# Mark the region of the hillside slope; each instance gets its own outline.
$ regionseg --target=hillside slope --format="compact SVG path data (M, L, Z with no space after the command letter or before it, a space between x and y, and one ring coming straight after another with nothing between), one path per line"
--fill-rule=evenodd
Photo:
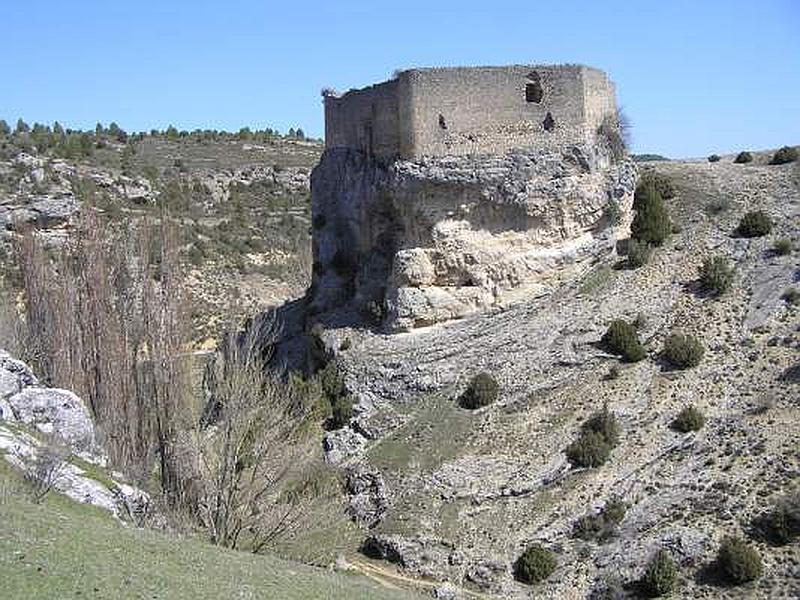
M800 212L800 169L797 165L767 166L762 157L752 165L734 165L729 157L718 163L683 161L657 163L656 169L670 176L680 193L668 204L677 231L645 267L630 271L615 263L599 264L578 283L504 311L393 336L343 329L327 331L321 336L347 372L347 385L361 400L353 426L328 435L330 459L378 475L384 483L379 502L389 505L382 521L368 533L371 553L396 562L408 573L449 581L506 598L529 596L531 588L512 580L513 563L533 541L555 551L559 564L553 575L534 589L538 597L580 599L595 591L635 587L647 560L659 548L667 548L679 562L681 597L795 597L800 591L798 546L774 548L755 538L766 567L764 578L741 589L717 587L709 570L723 535L749 535L755 518L765 513L777 497L800 483L800 407L797 402L800 312L782 294L797 285ZM563 451L579 434L582 423L606 403L621 425L620 441L606 464L596 469L572 469ZM635 364L623 364L597 346L611 320L637 320L648 358ZM615 535L602 543L580 540L572 534L577 520L618 499L630 506ZM706 353L698 368L673 371L660 354L667 335L678 331L698 336ZM718 299L702 294L697 283L699 265L711 255L724 255L737 269L732 291ZM477 411L466 411L456 403L468 379L482 370L494 374L502 391L497 403ZM766 211L776 224L770 236L740 239L732 234L742 214L755 208ZM699 432L680 434L669 427L678 413L691 403L704 413L708 422ZM780 257L771 248L778 238L791 238L795 251Z
M396 599L416 597L394 586L388 587L359 576L315 568L270 557L222 549L194 539L123 526L98 509L81 505L56 494L49 495L44 503L36 505L25 497L20 482L5 461L0 461L0 576L3 582L2 596L9 599L92 598L157 598L161 599L278 598L303 600L311 598L342 599Z

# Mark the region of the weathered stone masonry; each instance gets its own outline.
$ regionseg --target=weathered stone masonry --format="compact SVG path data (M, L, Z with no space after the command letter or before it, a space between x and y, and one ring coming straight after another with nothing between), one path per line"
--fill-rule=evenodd
M326 149L345 148L356 149L384 159L473 154L495 154L522 147L556 148L565 145L591 142L599 125L606 116L616 114L615 87L601 71L583 66L519 66L415 69L401 72L392 80L360 90L354 90L340 96L328 93L325 97Z

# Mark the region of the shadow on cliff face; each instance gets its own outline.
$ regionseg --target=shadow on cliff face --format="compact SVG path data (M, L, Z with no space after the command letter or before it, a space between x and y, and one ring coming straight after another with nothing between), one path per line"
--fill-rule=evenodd
M335 149L327 151L312 175L312 197L314 269L313 283L307 294L309 319L328 327L352 327L376 329L383 319L386 285L391 276L394 256L406 233L402 218L390 196L384 191L391 176L387 165L368 158L364 153L352 150Z

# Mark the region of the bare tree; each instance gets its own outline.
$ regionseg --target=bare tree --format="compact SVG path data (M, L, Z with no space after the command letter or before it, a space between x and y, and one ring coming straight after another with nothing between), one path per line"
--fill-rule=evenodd
M94 416L99 434L114 464L132 473L150 474L153 460L158 457L162 490L171 502L177 501L181 489L174 449L175 431L182 413L187 386L182 345L187 338L175 228L165 213L154 223L146 218L115 229L88 211L78 222L67 245L51 255L32 230L17 241L17 258L23 280L28 345L32 350L32 361L47 383L72 389L86 400Z
M257 552L291 531L306 509L301 471L314 446L312 440L303 434L302 425L307 413L304 402L295 395L292 388L265 371L265 361L269 356L269 338L278 330L273 317L268 316L259 324L251 325L243 334L226 336L213 387L213 402L217 409L207 412L208 427L198 430L198 457L201 490L198 500L198 516L215 544L238 548L245 537L252 551Z

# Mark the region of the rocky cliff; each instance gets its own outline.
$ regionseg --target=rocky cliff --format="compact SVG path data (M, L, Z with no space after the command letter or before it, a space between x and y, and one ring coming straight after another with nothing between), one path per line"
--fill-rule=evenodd
M526 149L495 156L441 157L385 163L371 159L361 152L344 149L327 150L312 175L314 270L310 294L311 310L329 324L353 323L366 319L377 320L389 330L406 330L505 306L552 290L560 282L567 280L613 249L617 238L628 232L636 169L630 160L615 161L608 146L600 140L597 144L569 146L557 151Z

